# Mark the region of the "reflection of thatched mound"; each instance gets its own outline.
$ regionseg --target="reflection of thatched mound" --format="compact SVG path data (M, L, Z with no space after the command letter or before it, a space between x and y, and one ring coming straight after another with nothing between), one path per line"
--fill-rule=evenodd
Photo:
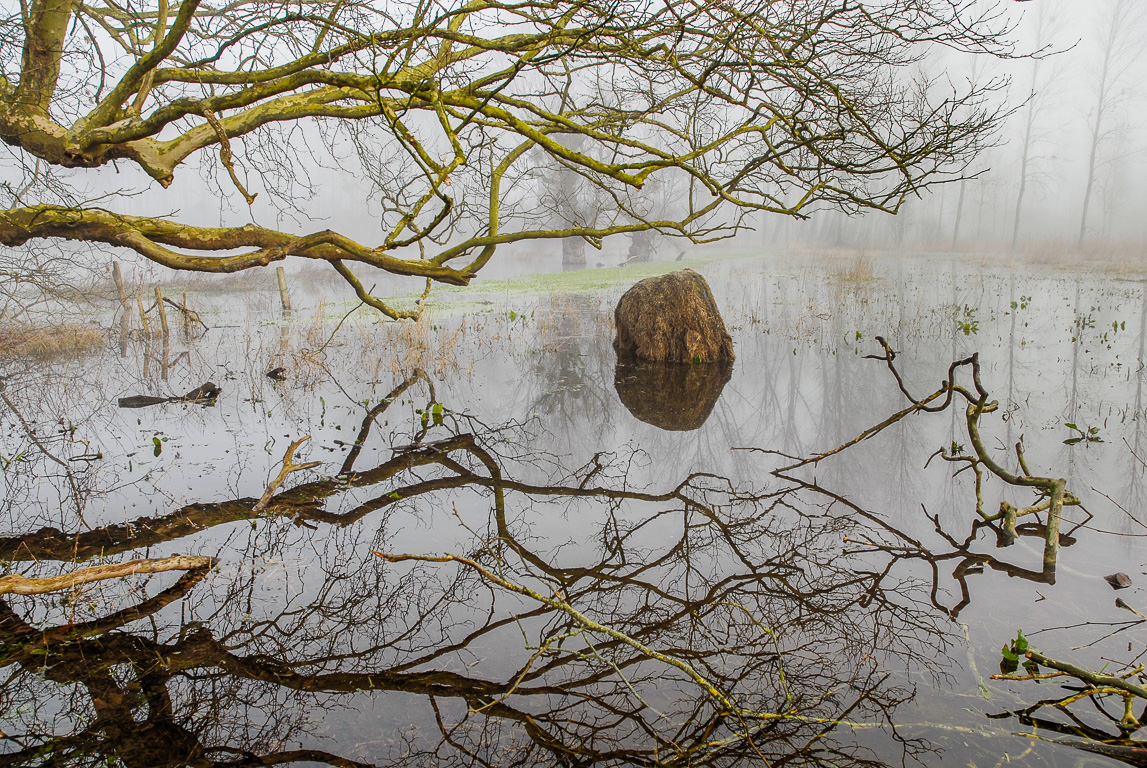
M639 281L622 296L615 310L616 337L614 345L619 357L668 363L711 363L734 360L733 346L708 285L702 276L692 270L687 269Z
M619 362L615 370L615 387L621 401L635 418L665 430L686 431L698 429L705 423L731 376L733 366L731 362L687 366L661 363L639 363Z

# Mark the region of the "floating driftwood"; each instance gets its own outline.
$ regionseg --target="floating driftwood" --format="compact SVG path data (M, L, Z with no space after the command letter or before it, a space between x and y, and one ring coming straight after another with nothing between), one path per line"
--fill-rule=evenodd
M215 560L209 557L176 555L160 559L138 559L127 562L82 568L54 577L30 578L14 574L0 577L0 594L36 595L72 589L81 585L104 580L142 574L149 574L177 570L194 570L207 568L215 565Z
M119 398L118 405L122 408L139 408L171 402L181 402L207 404L213 404L221 391L217 385L210 381L181 396L165 397L138 395Z

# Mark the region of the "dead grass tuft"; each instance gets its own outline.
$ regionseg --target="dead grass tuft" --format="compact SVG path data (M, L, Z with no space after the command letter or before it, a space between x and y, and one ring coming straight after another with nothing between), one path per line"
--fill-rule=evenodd
M460 368L459 355L463 348L463 341L466 335L466 324L464 320L460 323L433 320L427 312L418 321L402 321L395 323L384 323L383 327L389 332L390 345L393 352L391 367L395 375L404 374L416 368L420 368L436 376L444 376Z
M875 279L875 275L872 262L864 253L856 256L851 260L846 268L839 273L839 276L843 281L853 283L863 283L871 281Z
M0 356L25 357L44 359L85 354L103 347L105 340L104 334L98 329L88 325L66 321L52 325L40 325L8 324L0 326Z

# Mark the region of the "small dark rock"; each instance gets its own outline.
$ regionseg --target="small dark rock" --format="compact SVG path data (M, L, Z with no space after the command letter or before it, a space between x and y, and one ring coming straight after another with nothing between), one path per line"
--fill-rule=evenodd
M1105 576L1104 579L1110 584L1112 588L1117 590L1127 588L1133 585L1130 578L1127 574L1119 572L1117 573Z

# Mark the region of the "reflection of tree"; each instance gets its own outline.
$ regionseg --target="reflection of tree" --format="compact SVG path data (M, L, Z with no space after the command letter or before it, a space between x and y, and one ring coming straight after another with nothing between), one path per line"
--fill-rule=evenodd
M1081 751L1105 756L1135 766L1147 766L1147 741L1126 738L1079 722L1066 724L1024 714L1016 714L1016 721L1022 725L1032 727L1048 735L1038 735L1032 738L1073 747ZM1003 717L1010 717L1012 713L1006 713Z
M890 574L896 561L920 560L928 563L932 574L931 600L934 606L954 617L971 601L966 577L983 571L985 567L1034 582L1054 584L1059 548L1075 543L1072 533L1087 521L1065 534L1060 531L1063 506L1080 506L1080 500L1066 489L1066 479L1033 475L1028 466L1021 441L1014 446L1019 473L1008 472L987 450L982 434L981 417L998 412L999 405L982 385L978 354L950 363L945 380L935 392L917 397L909 391L895 361L897 355L882 337L875 337L884 353L866 357L885 362L900 391L910 404L833 449L801 458L770 449L751 449L795 460L773 471L772 475L824 496L877 525L885 539L864 541L860 551L882 550L893 557L883 574ZM930 456L924 467L938 456L955 467L952 478L968 471L974 478L976 516L968 536L962 542L945 530L938 515L923 514L931 521L945 551L936 551L830 488L802 478L794 472L839 455L914 416L952 411L953 419L959 405L965 405L964 436L970 450L957 443L955 432L950 447L943 447ZM1021 537L1037 536L1045 542L1040 570L1024 568L971 550L983 529L994 532L997 547L1008 547ZM1035 491L1037 501L1023 508L1001 500L998 513L990 513L985 509L984 484L991 477L1011 486ZM952 576L960 585L961 601L952 608L939 603L939 563L956 561ZM971 386L957 382L957 372L963 369L970 371ZM1030 515L1036 522L1019 522Z
M1127 485L1124 497L1128 509L1141 508L1144 504L1145 491L1144 484L1144 465L1140 459L1144 455L1143 438L1143 421L1145 417L1143 406L1143 384L1145 364L1145 346L1147 346L1147 292L1144 292L1140 307L1138 345L1136 358L1135 381L1134 414L1132 419L1134 427L1127 458L1129 466L1125 474ZM1132 525L1132 518L1125 516L1124 526ZM1130 532L1125 527L1124 532Z
M200 571L105 619L44 629L44 613L29 599L0 608L0 666L8 668L0 712L23 712L0 766L122 763L129 766L260 766L302 761L335 765L726 765L740 760L862 766L879 764L882 756L862 750L850 735L857 725L894 729L901 706L913 697L890 673L896 666L935 667L949 641L946 626L970 601L969 579L985 568L1042 584L1054 580L1054 552L1074 541L1047 523L980 512L965 539L949 532L963 524L929 515L939 546L849 499L836 477L807 480L796 471L840 453L816 454L771 474L765 490L699 471L657 490L641 485L639 453L595 454L579 468L561 468L535 452L522 426L493 431L462 415L428 407L409 444L370 468L361 467L375 422L424 375L401 383L368 412L337 476L303 482L275 494L259 514L252 498L186 505L172 512L71 534L51 528L0 540L0 556L19 562L80 560L166 545L222 547L220 573L206 582ZM393 746L320 743L318 726L324 719L353 721L365 703L399 699L410 724ZM954 364L942 389L913 403L863 436L897 425L905 415L966 405L970 428L993 409L972 358ZM976 544L987 529L1002 547L1018 536L1039 536L1053 554L1040 568L1015 565ZM304 558L299 585L274 593L257 569L286 555ZM825 381L826 397L848 410L847 367ZM941 457L968 468L965 483L990 464L984 456L948 453ZM954 607L943 598L941 572L949 567L961 597ZM242 544L220 544L257 519L262 535ZM1017 453L1023 474L1064 497L1060 482L1032 476ZM431 528L434 537L397 535L419 525ZM969 369L975 386L959 386L954 372ZM908 740L908 755L920 756L928 745ZM896 372L889 347L880 361Z
M716 765L764 756L772 764L798 758L815 764L876 765L876 758L834 732L841 723L889 724L909 693L893 683L884 668L948 642L924 593L909 582L893 588L887 575L839 555L841 535L862 536L866 521L821 514L817 494L793 487L765 492L739 487L716 475L694 474L657 493L633 485L632 457L600 454L581 468L529 483L517 477L541 468L537 461L499 456L507 435L458 432L433 442L421 438L372 469L356 469L356 453L336 479L305 482L277 494L261 515L300 523L294 529L318 554L307 570L306 600L260 598L246 564L209 580L192 573L152 597L97 621L42 629L30 602L0 608L0 657L9 671L0 709L33 713L68 712L63 722L26 718L0 765L81 765L114 760L129 766L257 766L308 761L340 766L401 762L412 764L572 764ZM371 545L383 549L395 515L418 520L436 510L455 510L457 524L449 531L435 521L436 542L457 538L469 559L541 594L557 596L585 616L697 671L753 719L735 716L675 668L610 635L589 630L565 611L494 589L473 570L426 564L389 565L369 555L362 531L382 512L384 523ZM237 499L72 535L47 530L3 542L7 557L67 560L177 541L212 540L212 532L253 517L253 499ZM314 747L310 729L325 708L354 715L354 695L409 694L422 702L420 728L393 753L345 756ZM241 564L257 562L261 553L240 550ZM367 414L360 440L383 409ZM925 746L909 740L905 746L914 755Z

